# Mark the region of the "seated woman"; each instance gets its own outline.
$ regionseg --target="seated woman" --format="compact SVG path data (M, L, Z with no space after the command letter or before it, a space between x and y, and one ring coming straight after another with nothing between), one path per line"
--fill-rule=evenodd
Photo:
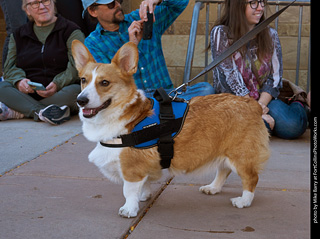
M213 70L214 86L217 93L230 93L244 97L250 97L258 101L262 108L263 112L262 118L271 133L279 137L286 139L293 139L302 135L305 131L307 127L307 116L303 104L298 101L293 102L289 105L277 99L279 95L282 84L282 76L283 70L281 45L276 31L271 28L266 28L253 39L245 46L228 58ZM211 31L211 47L212 57L216 58L222 53L231 45L249 31L253 29L255 25L265 20L264 9L267 0L225 0L224 5L224 12Z
M55 13L55 0L22 0L22 7L26 13L30 21L16 30L10 37L9 48L4 70L4 77L5 81L0 82L0 120L4 120L24 117L38 119L57 125L69 119L70 119L70 112L77 112L76 98L80 91L80 86L78 82L78 77L71 51L71 45L73 40L77 39L84 42L84 35L79 29L77 25ZM32 89L28 82L42 83L46 90L36 90Z

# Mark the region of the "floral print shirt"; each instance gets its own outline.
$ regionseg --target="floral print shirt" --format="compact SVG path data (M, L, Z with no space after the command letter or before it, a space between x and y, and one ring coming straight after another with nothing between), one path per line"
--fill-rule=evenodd
M261 63L257 56L257 46L251 44L248 48L248 52L244 58L238 51L229 57L213 70L213 84L217 93L230 93L241 96L244 96L248 94L254 99L258 100L261 92L268 92L272 97L277 98L279 94L279 91L282 86L282 75L283 71L282 60L282 52L279 38L276 30L269 28L273 44L273 54L267 57ZM211 50L213 59L220 55L231 45L231 41L228 37L228 27L221 25L213 28L211 32ZM251 66L252 62L254 62L260 79L257 80ZM248 56L249 53L252 59ZM259 82L262 82L259 87Z

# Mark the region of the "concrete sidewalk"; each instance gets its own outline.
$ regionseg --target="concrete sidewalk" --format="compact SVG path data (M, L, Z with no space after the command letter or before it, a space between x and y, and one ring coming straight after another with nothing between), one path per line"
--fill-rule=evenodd
M35 122L29 119L0 121L0 175L1 175L15 167L29 161L59 145L74 136L82 132L81 127L81 123L78 116L73 116L71 120L59 126L52 126L43 122Z
M139 217L132 219L125 219L118 216L118 210L123 204L122 186L114 184L105 179L94 165L88 162L87 155L96 146L84 138L81 133L81 123L74 118L65 129L42 124L43 130L55 131L59 142L48 151L44 135L39 138L37 130L28 130L30 141L39 141L39 149L31 151L38 154L29 162L4 174L0 179L0 238L13 239L25 238L42 239L65 238L69 239L106 238L153 239L181 238L185 239L204 238L291 238L310 238L310 151L309 130L298 140L289 141L273 138L270 143L272 154L268 164L260 177L252 207L238 210L231 205L230 198L238 196L242 193L240 178L236 175L231 173L221 194L213 196L204 195L198 191L199 186L210 183L215 175L199 178L191 176L179 176L170 181L170 175L165 171L162 179L152 184L154 196L149 202L142 203ZM13 137L8 143L22 147L21 153L25 151L27 146L18 144L25 136ZM7 148L1 146L1 158L6 155L4 161L12 160ZM38 127L39 123L27 122L28 127ZM66 139L60 137L66 129ZM21 135L24 129L20 128ZM1 134L3 129L1 122Z

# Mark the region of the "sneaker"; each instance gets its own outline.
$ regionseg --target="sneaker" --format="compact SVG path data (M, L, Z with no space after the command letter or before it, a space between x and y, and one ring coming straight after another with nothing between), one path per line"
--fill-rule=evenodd
M12 119L20 119L24 118L24 115L18 112L11 109L1 102L0 103L0 121L2 121Z
M70 120L70 109L67 105L60 107L56 105L52 104L43 109L38 113L37 114L42 121L47 122L53 125L59 125L66 121Z

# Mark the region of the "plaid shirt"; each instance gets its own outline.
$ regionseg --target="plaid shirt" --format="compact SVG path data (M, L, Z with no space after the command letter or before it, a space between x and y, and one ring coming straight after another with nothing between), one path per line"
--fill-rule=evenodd
M134 75L135 82L138 88L143 90L154 89L161 87L167 89L173 87L166 65L162 49L161 40L161 36L167 29L183 11L188 4L189 0L164 0L160 5L156 6L154 13L156 21L153 26L153 36L151 40L141 40L138 46L139 56L138 70ZM85 44L97 62L102 63L110 63L113 57L123 44L129 42L129 38L128 29L132 22L140 19L139 10L137 10L125 15L124 21L120 23L119 31L111 32L103 29L99 22L96 28L85 40Z

